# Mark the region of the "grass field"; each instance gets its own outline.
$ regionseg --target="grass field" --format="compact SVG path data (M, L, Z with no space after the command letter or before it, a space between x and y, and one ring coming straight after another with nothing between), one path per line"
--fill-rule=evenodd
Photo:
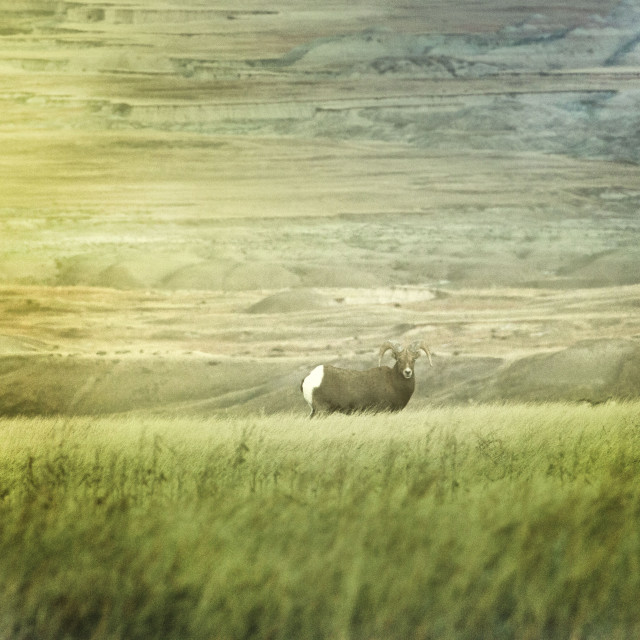
M5 419L0 424L0 601L0 637L16 639L81 638L257 638L633 638L640 634L640 403L611 403L603 405L494 405L409 411L396 415L337 416L311 421L290 414L204 420L127 417Z

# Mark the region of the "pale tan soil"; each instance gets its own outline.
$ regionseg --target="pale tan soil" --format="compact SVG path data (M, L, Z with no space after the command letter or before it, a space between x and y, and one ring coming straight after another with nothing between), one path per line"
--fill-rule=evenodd
M396 7L386 2L263 5L245 0L218 9L205 2L50 3L21 1L2 4L0 39L0 409L5 413L44 412L306 410L297 386L305 373L320 361L374 367L377 347L385 339L427 339L435 354L433 370L419 363L415 403L562 399L598 401L639 394L640 174L640 12L632 2L558 3L524 7L515 3L409 2Z

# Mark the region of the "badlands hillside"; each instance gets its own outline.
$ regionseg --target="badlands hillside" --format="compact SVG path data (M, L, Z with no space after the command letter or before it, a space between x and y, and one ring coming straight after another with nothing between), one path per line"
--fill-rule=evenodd
M307 371L320 362L374 367L381 341L426 339L434 351L434 368L418 362L415 405L520 400L604 401L640 396L640 4L637 0L534 3L409 0L396 7L382 0L260 3L255 0L69 2L4 0L0 10L0 414L30 413L307 411L297 386Z

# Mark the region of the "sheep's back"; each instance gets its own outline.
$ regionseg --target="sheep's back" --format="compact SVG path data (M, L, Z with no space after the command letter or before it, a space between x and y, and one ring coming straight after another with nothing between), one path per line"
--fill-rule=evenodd
M390 410L404 407L413 389L404 391L393 384L393 370L388 367L377 367L362 371L338 368L330 365L324 365L324 376L321 386L314 391L314 401L320 407L328 410L353 411L370 409L377 410Z

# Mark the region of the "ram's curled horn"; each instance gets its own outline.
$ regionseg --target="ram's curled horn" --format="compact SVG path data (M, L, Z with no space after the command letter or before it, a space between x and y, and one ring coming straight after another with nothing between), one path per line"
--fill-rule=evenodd
M403 349L401 345L389 341L385 341L382 345L380 349L379 356L379 367L381 366L383 357L386 352L390 350L393 352L394 357L397 357L399 353L401 353Z
M424 341L416 341L411 344L410 350L417 355L419 354L420 350L423 350L428 357L431 366L433 366L430 351L427 345Z

